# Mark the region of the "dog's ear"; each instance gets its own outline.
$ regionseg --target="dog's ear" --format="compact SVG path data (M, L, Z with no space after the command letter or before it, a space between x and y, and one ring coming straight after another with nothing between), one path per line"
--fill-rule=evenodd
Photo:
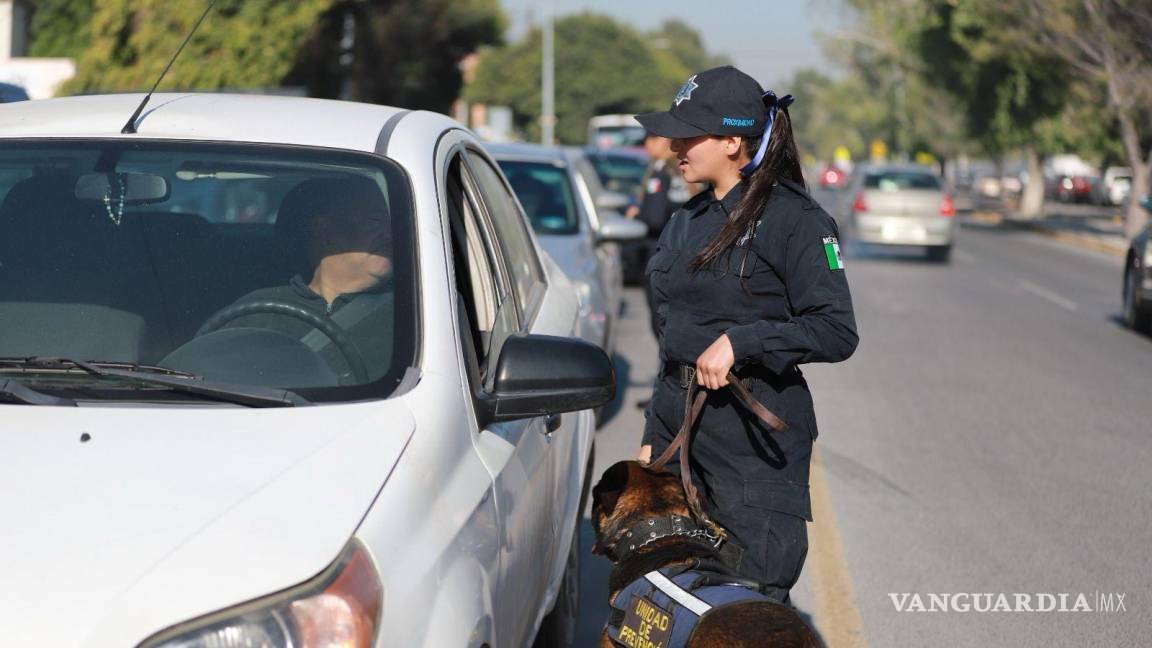
M627 488L628 478L630 473L629 464L634 462L620 461L605 470L600 480L593 488L593 504L599 504L604 515L609 516L614 510L620 495Z

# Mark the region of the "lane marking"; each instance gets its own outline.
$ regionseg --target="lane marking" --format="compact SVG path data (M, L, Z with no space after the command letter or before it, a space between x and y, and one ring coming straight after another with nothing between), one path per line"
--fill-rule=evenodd
M812 572L812 587L816 601L816 618L819 622L817 627L826 646L838 648L867 648L862 621L857 605L838 526L827 483L819 446L813 448L810 476L811 497L815 522L810 544L809 560Z
M1058 294L1026 280L1020 280L1018 284L1020 288L1049 301L1057 305L1070 311L1074 311L1078 310L1078 305L1074 302L1065 298Z

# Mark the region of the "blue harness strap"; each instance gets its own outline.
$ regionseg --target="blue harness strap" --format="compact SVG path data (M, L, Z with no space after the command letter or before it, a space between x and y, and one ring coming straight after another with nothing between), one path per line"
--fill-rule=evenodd
M714 584L716 576L678 566L650 572L630 583L619 592L611 604L613 613L606 628L609 636L617 645L632 648L683 648L702 617L714 608L745 601L767 601L771 600L758 591L742 584Z

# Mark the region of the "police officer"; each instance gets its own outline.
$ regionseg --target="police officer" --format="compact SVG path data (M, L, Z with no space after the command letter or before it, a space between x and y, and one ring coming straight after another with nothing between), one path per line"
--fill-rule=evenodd
M693 381L710 390L691 445L692 475L710 515L731 533L726 554L741 575L763 583L768 596L785 603L808 553L806 521L812 521L808 488L810 456L817 430L811 395L798 365L810 362L838 362L850 357L859 342L835 222L806 192L787 107L793 99L765 92L753 78L728 65L695 74L681 87L668 111L636 116L649 132L669 137L685 181L710 185L675 213L664 230L647 269L663 364L647 413L641 459L661 453L672 440L685 415L687 386ZM772 432L725 387L730 369L760 402L790 425L785 432Z

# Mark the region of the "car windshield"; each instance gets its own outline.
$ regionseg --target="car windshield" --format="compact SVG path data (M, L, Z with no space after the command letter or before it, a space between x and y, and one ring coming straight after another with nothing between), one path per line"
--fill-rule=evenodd
M535 231L541 234L571 234L579 231L578 214L567 168L552 163L511 160L505 160L498 162L521 203Z
M377 398L391 393L415 358L415 289L411 190L404 173L393 162L368 154L278 146L149 141L8 141L0 152L0 358L56 357L174 369L222 384L292 389L314 402ZM48 377L26 367L18 374L1 375L41 391L89 389L101 398L158 398L129 392L130 380L118 391L91 374Z
M879 172L871 172L866 175L864 181L864 189L878 189L882 191L917 190L939 190L941 186L939 179L930 173L913 171L883 171Z
M637 156L620 155L604 152L596 152L588 155L588 159L592 164L605 189L631 196L638 196L641 191L641 187L647 168L647 162L644 158Z

